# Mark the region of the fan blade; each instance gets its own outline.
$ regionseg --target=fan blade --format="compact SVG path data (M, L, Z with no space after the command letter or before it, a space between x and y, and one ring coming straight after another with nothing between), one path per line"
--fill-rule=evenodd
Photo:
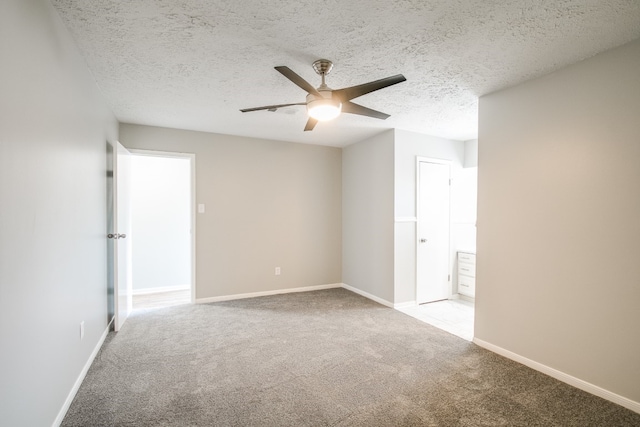
M342 112L361 115L380 119L384 120L391 116L390 115L371 109L349 101L347 101L342 103Z
M244 113L247 112L257 111L262 110L275 110L279 108L290 106L301 105L306 105L306 103L292 103L288 104L284 104L274 105L259 107L244 109L239 110Z
M318 122L318 120L311 117L309 117L309 118L304 129L304 131L309 131L313 130L315 126Z
M285 66L276 66L274 68L295 84L307 92L316 96L321 97L323 96L309 83L289 68Z
M344 102L345 102L363 95L392 85L406 81L406 78L401 74L397 75L351 87L335 90L332 92L332 96L337 98Z

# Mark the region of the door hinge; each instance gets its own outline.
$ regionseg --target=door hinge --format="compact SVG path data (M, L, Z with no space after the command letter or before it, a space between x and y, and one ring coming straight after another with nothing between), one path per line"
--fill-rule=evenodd
M448 281L451 281L451 277L452 276L448 275Z
M451 184L451 179L449 179L449 187Z

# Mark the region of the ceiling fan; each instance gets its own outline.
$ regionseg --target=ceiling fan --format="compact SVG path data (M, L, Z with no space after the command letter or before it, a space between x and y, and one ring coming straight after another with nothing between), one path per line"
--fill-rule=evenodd
M330 72L333 66L331 61L324 59L319 59L312 64L315 72L321 76L322 80L321 84L317 89L289 68L285 66L279 66L273 67L295 84L307 92L306 102L273 105L239 110L243 113L262 110L275 111L279 108L298 105L306 105L309 116L304 131L312 131L318 121L326 121L335 118L342 112L383 119L390 117L389 115L351 102L352 99L389 86L406 81L405 77L401 74L354 86L335 90L328 87L325 82L325 78Z

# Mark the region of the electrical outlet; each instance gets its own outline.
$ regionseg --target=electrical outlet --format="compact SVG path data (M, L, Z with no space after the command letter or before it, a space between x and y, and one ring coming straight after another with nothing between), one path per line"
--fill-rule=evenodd
M281 268L279 267L275 267L275 275L280 275L281 273Z
M80 339L82 339L84 338L85 328L84 321L81 321L80 324Z

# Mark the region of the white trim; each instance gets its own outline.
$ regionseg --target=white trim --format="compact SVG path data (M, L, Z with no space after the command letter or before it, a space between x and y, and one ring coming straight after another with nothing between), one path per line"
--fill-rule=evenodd
M190 284L183 284L185 285L169 286L151 288L135 289L131 292L134 296L139 295L143 295L159 293L177 291L187 290L191 289Z
M340 283L336 283L334 284L329 284L295 288L282 289L267 291L229 295L205 298L199 298L194 301L198 304L203 303L208 303L225 301L249 298L282 294L291 293L313 291L335 288L339 288L343 285Z
M585 381L560 371L512 352L503 348L474 337L473 342L479 346L529 367L570 385L587 392L622 406L637 413L640 413L640 403L617 394Z
M196 206L197 202L196 195L196 157L195 153L189 153L191 178L190 183L190 195L191 217L191 276L190 274L191 282L191 288L190 303L194 304L196 296L196 222L197 224L196 215L197 208Z
M182 152L176 152L164 151L152 150L138 149L128 148L129 152L136 155L155 157L174 158L190 158L196 155L192 153Z
M393 306L394 309L402 309L411 307L415 307L417 304L418 303L414 300L415 301L411 301L400 303L394 303Z
M442 159L429 157L421 156L416 156L416 163L425 162L441 164L449 165L450 166L453 164L452 160L448 159Z
M100 338L96 345L75 382L66 399L57 416L52 425L52 427L56 427L60 426L80 387L85 378L87 373L105 340L109 332L109 324Z
M402 223L417 222L417 217L413 216L415 217L406 216L408 217L396 217L395 220L396 223Z
M476 298L465 295L463 295L458 293L454 295L458 297L455 299L458 299L469 302L474 303L475 303L475 299Z
M394 308L394 304L388 301L354 287L344 283L341 283L342 288L343 288L360 295L376 302L390 308Z
M154 157L173 158L182 158L189 159L190 163L190 206L191 216L190 214L191 243L190 247L191 253L191 284L189 285L191 290L190 303L196 303L196 156L194 153L161 151L154 150L134 149L129 150L133 155Z
M282 289L267 291L220 296L214 297L196 299L195 303L199 304L204 303L209 303L233 300L250 298L290 293L314 291L328 289L339 288L343 288L390 308L402 308L416 305L416 301L413 301L395 304L364 291L344 283L333 283L335 284L318 285L305 287Z

